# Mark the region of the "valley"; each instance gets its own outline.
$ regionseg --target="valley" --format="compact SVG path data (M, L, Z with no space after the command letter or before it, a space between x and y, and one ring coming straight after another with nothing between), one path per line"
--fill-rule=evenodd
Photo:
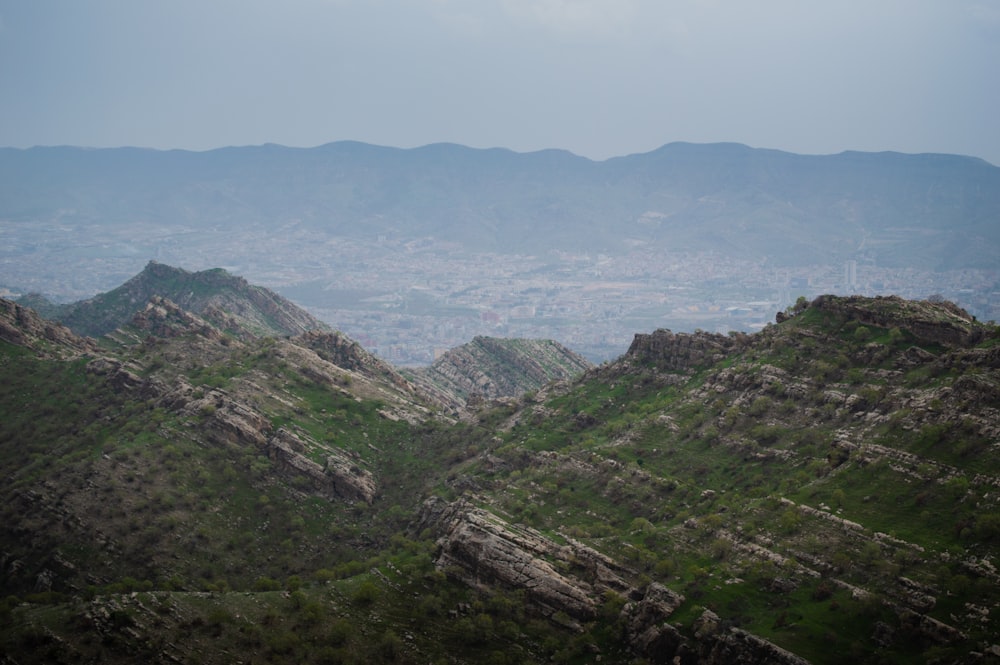
M405 150L342 141L306 150L267 145L204 152L69 148L0 149L0 663L546 663L983 665L1000 662L1000 463L1000 299L1000 168L966 156L866 153L808 156L731 144L669 144L652 152L595 162L559 150L524 154L440 144Z
M348 337L329 329L265 331L260 326L306 321L279 296L218 269L195 274L154 263L102 299L62 309L62 316L122 322L98 339L87 339L8 300L0 311L3 505L3 657L14 662L231 662L237 652L246 662L561 662L804 663L938 663L993 662L1000 657L997 560L1000 330L946 301L826 296L799 300L758 333L639 333L621 357L519 394L466 402L427 392ZM483 372L548 367L546 347L481 342L453 360L480 386ZM120 320L125 293L138 297L133 314ZM195 313L173 303L191 297Z
M481 336L554 339L595 362L611 361L625 351L634 333L663 327L681 331L756 331L800 296L894 294L918 300L936 295L959 304L983 321L1000 319L1000 226L1000 168L962 156L865 153L807 156L730 144L668 144L651 152L596 162L561 151L522 153L440 144L405 150L344 141L304 150L271 145L194 152L133 149L90 150L67 147L0 151L0 292L15 297L35 292L64 303L117 288L152 260L194 271L222 268L283 294L387 360L401 366L427 366L444 351Z
M445 239L427 238L412 242L370 241L339 237L289 224L276 229L262 226L241 229L237 238L230 230L161 229L159 233L143 225L73 229L37 222L15 234L35 248L26 254L13 242L4 251L2 281L19 288L5 290L10 298L33 291L64 302L89 297L112 288L139 271L151 259L193 270L216 268L215 257L226 256L226 269L281 293L389 361L402 366L428 366L436 356L477 336L556 339L595 362L609 361L624 352L635 332L665 327L680 331L709 330L720 332L758 330L801 295L810 299L824 293L894 294L917 299L936 294L960 304L982 320L1000 320L1000 292L996 270L974 269L935 271L918 268L881 268L869 262L856 265L855 280L848 284L845 264L785 266L710 252L664 252L639 246L621 254L580 253L552 250L536 255L474 254Z

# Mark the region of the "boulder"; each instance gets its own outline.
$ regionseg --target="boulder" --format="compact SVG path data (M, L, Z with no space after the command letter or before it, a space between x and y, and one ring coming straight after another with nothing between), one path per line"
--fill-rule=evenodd
M533 529L511 523L462 499L449 504L438 498L431 498L425 503L419 528L429 528L438 535L436 566L471 586L495 585L524 591L528 599L543 615L548 616L561 612L578 621L586 621L594 619L603 591L628 589L611 560L577 543L561 546ZM579 576L585 576L594 582L586 582Z

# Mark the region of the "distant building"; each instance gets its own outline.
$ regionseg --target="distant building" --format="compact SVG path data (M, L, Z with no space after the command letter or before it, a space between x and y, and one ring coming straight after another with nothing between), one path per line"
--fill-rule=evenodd
M857 278L857 262L853 260L849 260L845 264L844 280L845 284L845 289L849 291L855 291L858 285Z
M532 305L518 305L510 309L510 316L513 318L533 318L535 315L535 307Z

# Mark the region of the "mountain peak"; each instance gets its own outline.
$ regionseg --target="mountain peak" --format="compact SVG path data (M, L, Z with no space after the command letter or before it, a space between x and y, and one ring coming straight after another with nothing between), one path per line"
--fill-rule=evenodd
M287 336L300 334L309 330L330 330L328 326L283 297L265 288L251 285L242 277L235 276L220 268L191 272L151 260L141 272L117 288L89 299L63 306L53 316L77 332L97 337L108 333L125 324L152 299L158 297L168 300L180 308L199 315L223 331L238 337L257 336Z

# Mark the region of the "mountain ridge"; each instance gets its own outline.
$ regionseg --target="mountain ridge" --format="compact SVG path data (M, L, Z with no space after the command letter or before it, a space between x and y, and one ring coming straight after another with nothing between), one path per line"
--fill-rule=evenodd
M470 249L512 252L558 246L590 251L618 248L624 239L660 247L706 249L793 265L805 260L834 262L871 256L883 265L919 265L927 256L915 260L914 252L928 252L936 267L996 265L1000 244L992 222L1000 205L1000 168L975 158L937 154L867 153L848 151L832 155L803 155L736 144L670 143L652 151L597 162L562 151L523 153L438 143L407 150L354 142L336 142L313 148L288 148L272 145L190 152L55 148L8 150L0 154L2 215L10 219L51 218L117 224L140 220L170 225L189 223L230 225L291 218L346 236L450 237ZM929 249L893 235L892 228L923 228L938 234L959 234L949 251ZM647 212L669 222L663 227L635 224ZM808 242L805 229L822 237ZM749 225L740 231L734 220ZM526 244L523 232L534 231Z
M109 333L129 321L135 312L154 296L167 298L183 308L204 316L224 331L238 336L250 334L295 335L311 330L330 330L330 327L283 297L264 288L250 285L244 278L232 276L222 268L193 272L151 261L141 272L117 288L89 299L63 305L44 304L48 314L81 334L97 337Z
M54 353L38 319L13 305L0 308L27 347L0 340L0 438L2 578L0 653L19 662L182 661L226 662L236 651L296 662L585 662L594 660L720 665L732 662L831 663L843 660L935 663L990 662L998 647L1000 507L995 443L1000 435L1000 331L948 302L825 296L798 303L757 334L639 332L626 355L582 375L450 420L400 382L364 370L362 349L326 330L281 337L232 334L165 299L152 300L97 348Z
M437 396L442 402L449 403L456 409L463 409L469 403L477 404L503 398L515 398L526 392L538 389L551 382L570 379L592 367L590 362L553 340L505 339L477 336L470 342L446 351L428 367L410 369L407 373L415 383L429 394Z

